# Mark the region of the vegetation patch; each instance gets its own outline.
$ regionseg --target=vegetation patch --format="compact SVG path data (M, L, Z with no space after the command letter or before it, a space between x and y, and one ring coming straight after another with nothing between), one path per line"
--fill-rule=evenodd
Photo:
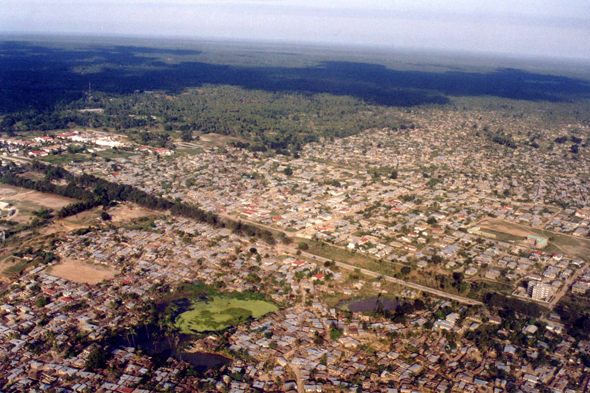
M272 303L260 300L242 300L229 296L216 296L206 300L192 300L189 310L178 316L176 320L176 327L180 329L182 333L189 334L208 331L220 331L232 326L246 322L251 319L257 319L271 312L277 311L278 307Z

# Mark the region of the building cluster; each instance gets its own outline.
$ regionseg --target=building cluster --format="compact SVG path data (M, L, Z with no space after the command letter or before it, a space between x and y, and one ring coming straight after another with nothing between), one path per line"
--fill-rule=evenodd
M78 131L72 131L51 135L45 135L32 138L32 140L24 140L12 138L0 138L0 152L16 157L29 158L35 158L46 157L52 155L58 155L66 151L70 145L79 146L84 145L91 146L90 151L99 151L106 148L113 148L126 147L125 143L107 134L99 133L82 133Z
M575 337L555 317L548 320L493 311L480 306L467 306L397 286L380 277L374 278L289 252L287 246L272 246L228 230L164 214L60 235L53 251L61 261L96 264L116 272L115 278L93 285L73 282L52 274L52 264L28 269L5 289L0 299L0 378L1 391L120 392L126 393L215 391L237 393L284 391L295 392L382 392L581 393L589 389L590 342ZM373 260L401 272L408 267L414 282L431 285L442 277L456 280L455 291L462 292L478 285L508 286L512 296L554 305L565 293L586 294L590 286L590 268L587 263L590 202L588 193L590 165L587 153L567 161L568 148L559 143L543 150L529 145L513 149L487 141L482 149L482 124L489 123L493 131L507 125L482 113L420 109L406 114L419 126L401 130L372 130L350 137L307 144L296 158L227 147L206 147L195 154L175 154L169 149L138 148L138 152L104 162L99 156L66 165L72 173L89 173L136 187L151 194L192 203L221 216L254 223ZM163 327L154 319L168 297L187 285L201 285L235 295L257 294L277 305L280 310L220 332L204 332L191 337L186 347L174 343L175 331L166 331L168 351L160 351L152 345L134 341ZM0 147L12 155L40 156L65 149L71 143L119 148L121 141L74 132L40 137L33 141L0 139ZM518 143L528 139L527 127L543 127L527 114L513 132ZM364 311L350 312L353 301L369 298L377 305ZM570 130L566 127L546 136L550 139ZM385 308L384 298L396 304Z
M431 261L441 261L445 270L464 274L473 280L492 280L514 285L517 294L541 301L559 300L553 296L564 295L562 288L570 286L584 264L584 251L589 245L588 197L584 177L570 176L587 168L584 163L548 165L555 152L534 150L534 154L502 147L482 151L465 142L474 129L463 130L440 137L450 123L439 120L410 132L372 131L333 141L306 145L299 159L281 156L266 156L236 148L204 148L200 154L152 155L136 155L114 160L114 165L97 166L94 162L71 163L67 168L78 173L88 172L119 182L132 185L150 193L197 204L205 210L282 230L299 237L316 240L382 261L405 264L425 272L424 283L433 278L439 266ZM534 282L527 289L516 284L532 280L546 281L533 292ZM561 255L564 251L568 252L561 266L553 256ZM578 241L579 247L569 247Z
M0 380L5 383L5 390L45 391L58 387L65 392L100 391L104 392L211 391L249 392L276 391L450 392L457 391L503 392L512 385L524 392L540 392L540 386L548 386L555 392L578 392L574 387L583 382L584 369L579 359L586 349L566 334L559 323L534 323L522 318L524 339L511 340L514 321L505 321L482 308L460 306L453 302L429 298L419 301L400 297L399 302L414 305L403 315L394 309L389 316L382 313L352 313L340 307L327 305L330 298L367 296L371 293L401 294L401 290L377 280L355 278L319 264L286 256L264 244L253 243L224 229L217 229L187 220L159 219L143 228L135 224L72 233L61 239L55 250L62 260L70 258L82 263L104 264L121 272L115 278L96 285L75 283L51 274L51 267L39 266L18 278L2 298L0 322L0 355L9 360L0 365ZM191 364L177 358L160 361L134 342L136 336L124 333L145 328L150 306L161 300L160 287L199 282L231 292L257 291L264 293L282 309L258 320L241 325L222 336L203 334L191 343L191 352L223 354L228 360L221 367L204 373L189 372ZM97 351L108 351L108 362L97 369L89 368ZM486 341L477 337L485 331L496 332Z

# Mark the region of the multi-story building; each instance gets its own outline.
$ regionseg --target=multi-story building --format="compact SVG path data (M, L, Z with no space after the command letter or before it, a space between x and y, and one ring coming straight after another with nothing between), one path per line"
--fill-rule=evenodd
M528 293L533 300L546 300L552 295L553 291L551 286L545 283L540 282L536 281L529 281L528 286Z

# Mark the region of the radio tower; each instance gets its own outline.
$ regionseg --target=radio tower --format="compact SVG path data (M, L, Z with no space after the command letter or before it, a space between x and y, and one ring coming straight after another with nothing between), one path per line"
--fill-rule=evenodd
M91 87L91 83L89 80L89 83L87 95L86 104L87 106L91 104L92 100L92 92Z

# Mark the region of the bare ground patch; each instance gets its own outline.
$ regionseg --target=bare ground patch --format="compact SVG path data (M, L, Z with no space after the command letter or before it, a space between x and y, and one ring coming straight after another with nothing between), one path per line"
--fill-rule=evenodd
M487 219L480 222L479 224L482 228L491 229L500 232L512 235L521 237L525 237L532 234L535 234L533 228L528 228L517 224L511 223L498 219Z
M155 216L156 214L154 212L129 203L124 205L122 204L108 210L108 213L112 216L111 220L114 222L123 222L140 218L145 217Z
M549 239L549 246L544 250L548 252L560 252L566 255L577 256L586 259L590 253L590 241L587 239L540 229L534 228L519 224L504 221L500 219L485 219L478 224L483 230L487 229L523 238L529 235L534 235L544 237Z
M31 216L33 211L39 210L44 207L50 209L57 210L76 201L73 199L26 189L7 185L0 185L0 200L12 204L17 209L17 213L9 218L18 222L26 222Z
M48 271L49 274L64 278L74 282L82 283L95 284L114 278L117 273L118 272L109 267L100 265L92 264L83 261L67 258L60 263L60 264L52 266Z

